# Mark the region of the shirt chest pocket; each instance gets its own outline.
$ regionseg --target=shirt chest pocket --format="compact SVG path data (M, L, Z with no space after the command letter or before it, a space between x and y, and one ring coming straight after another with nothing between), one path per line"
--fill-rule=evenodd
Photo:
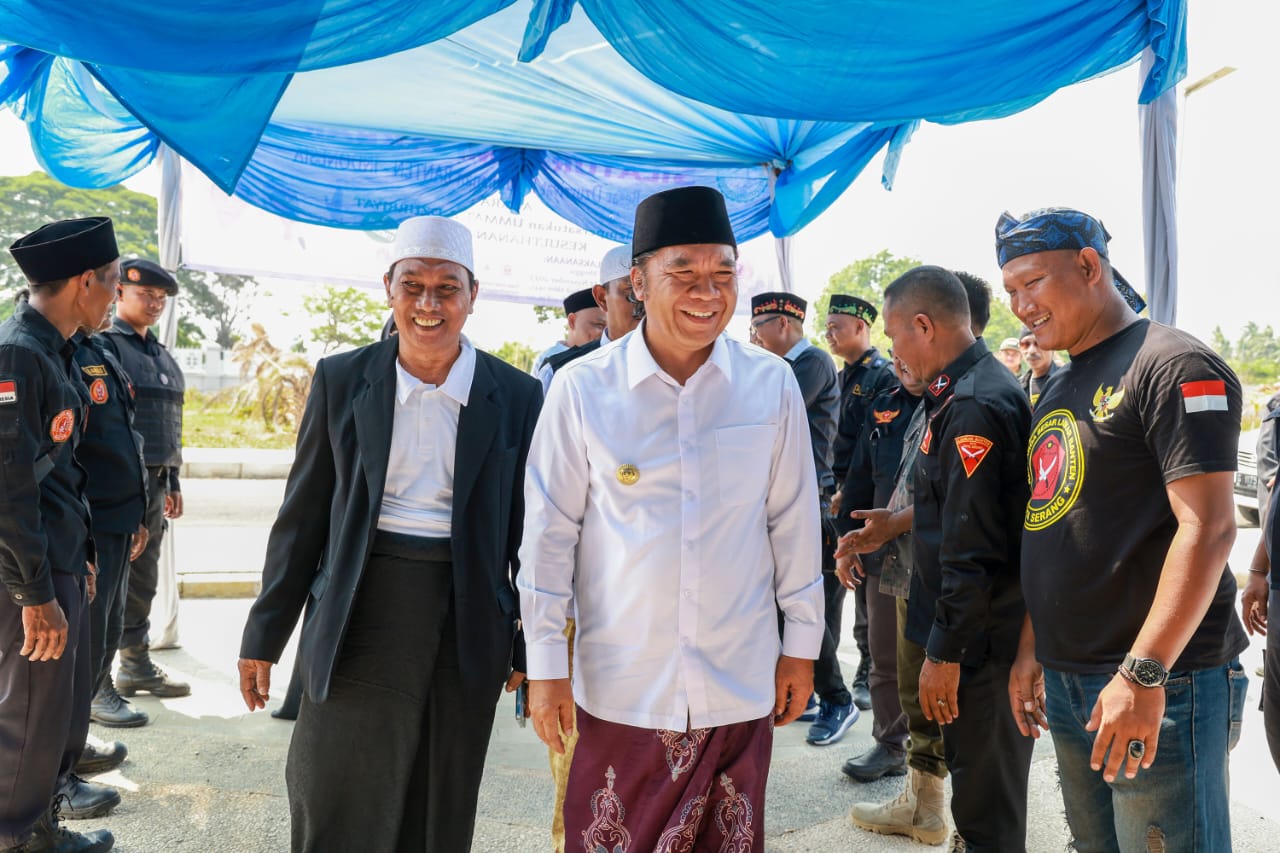
M720 501L729 505L745 505L763 502L769 479L777 427L771 424L719 428L715 432Z

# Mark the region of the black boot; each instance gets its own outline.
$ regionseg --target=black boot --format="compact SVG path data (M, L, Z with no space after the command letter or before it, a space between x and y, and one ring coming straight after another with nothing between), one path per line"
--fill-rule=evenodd
M90 819L106 815L121 802L120 793L110 786L85 781L75 774L71 774L56 796L62 799L61 813L62 819L71 820Z
M154 664L151 660L148 647L144 644L119 649L120 667L115 683L119 693L126 697L133 697L138 691L147 692L158 698L170 698L187 696L191 692L189 684L170 680L165 672Z
M133 707L119 695L109 675L92 699L90 715L91 720L106 727L132 728L148 724L149 718L146 713Z
M855 705L862 711L871 709L871 699L869 689L869 674L871 666L871 658L868 650L860 650L860 659L858 668L851 687L851 691Z
M126 745L118 741L109 743L103 742L95 742L96 738L90 737L86 742L83 752L74 769L77 774L90 774L106 772L120 765L129 753Z
M108 830L98 830L83 834L65 829L59 826L59 814L61 803L64 798L60 795L56 795L50 807L33 828L33 833L26 843L16 849L22 853L106 853L111 850L114 844L114 836Z

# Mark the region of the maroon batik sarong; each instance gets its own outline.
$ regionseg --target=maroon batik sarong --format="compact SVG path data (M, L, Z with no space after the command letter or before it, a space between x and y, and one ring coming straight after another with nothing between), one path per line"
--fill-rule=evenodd
M684 732L639 728L601 720L577 707L579 738L571 767L564 809L566 849L595 853L692 853L753 853L764 850L764 798L773 738L772 718Z

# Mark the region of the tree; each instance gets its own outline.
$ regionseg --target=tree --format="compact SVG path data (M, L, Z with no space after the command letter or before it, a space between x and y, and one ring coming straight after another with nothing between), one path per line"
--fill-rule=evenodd
M1271 326L1260 328L1255 321L1250 321L1243 329L1239 338L1233 345L1219 327L1214 328L1211 338L1213 348L1223 357L1237 374L1241 381L1247 384L1270 384L1280 379L1280 341Z
M340 288L328 284L316 292L303 297L303 308L315 319L316 323L311 330L311 341L322 344L325 355L338 349L365 345L378 339L383 322L384 304L367 291L354 287Z
M527 373L531 370L534 361L538 354L531 346L515 341L506 341L498 349L494 350L492 354L520 370Z
M118 186L97 190L79 189L62 184L42 171L23 176L0 176L0 238L5 245L53 220L110 215L121 256L158 259L157 203L154 197ZM181 289L178 299L180 346L198 344L208 330L219 344L230 349L248 312L249 298L257 287L252 278L180 270L177 276ZM12 295L28 283L7 252L0 254L0 320L12 312ZM212 327L194 335L201 318Z
M252 301L258 290L258 283L251 277L228 274L200 272L183 269L177 275L180 285L179 310L185 305L197 318L205 320L213 340L224 349L232 349L240 338L239 333L244 322L249 318Z
M1005 338L1020 338L1023 325L1012 312L1007 303L998 294L992 294L990 319L983 336L987 342L990 349L995 350Z
M177 327L175 344L177 348L198 348L204 343L204 333L195 323L185 317L179 317Z
M831 276L826 287L816 301L812 310L814 333L819 341L824 340L826 319L831 296L837 294L855 296L866 300L878 308L882 305L884 289L898 277L912 268L921 265L919 260L895 256L886 249L877 254L854 262ZM872 345L886 353L890 343L883 332L883 323L873 323L871 329Z
M0 176L0 239L6 244L54 220L103 215L111 217L118 246L123 256L158 257L156 198L119 186L98 190L86 190L66 186L43 172L34 172L25 176ZM15 290L26 286L26 279L6 251L0 254L0 291L7 300Z
M539 324L556 321L563 322L566 318L566 314L562 306L533 305L532 307Z

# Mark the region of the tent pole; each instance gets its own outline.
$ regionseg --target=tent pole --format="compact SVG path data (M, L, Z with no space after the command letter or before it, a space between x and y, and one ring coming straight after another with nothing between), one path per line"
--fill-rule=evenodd
M1142 155L1142 197L1146 294L1151 319L1173 326L1176 322L1178 291L1178 248L1176 186L1177 148L1177 114L1176 87L1171 87L1150 103L1139 106L1140 139ZM1154 60L1154 53L1148 48L1143 51L1139 74L1140 80L1145 80Z

